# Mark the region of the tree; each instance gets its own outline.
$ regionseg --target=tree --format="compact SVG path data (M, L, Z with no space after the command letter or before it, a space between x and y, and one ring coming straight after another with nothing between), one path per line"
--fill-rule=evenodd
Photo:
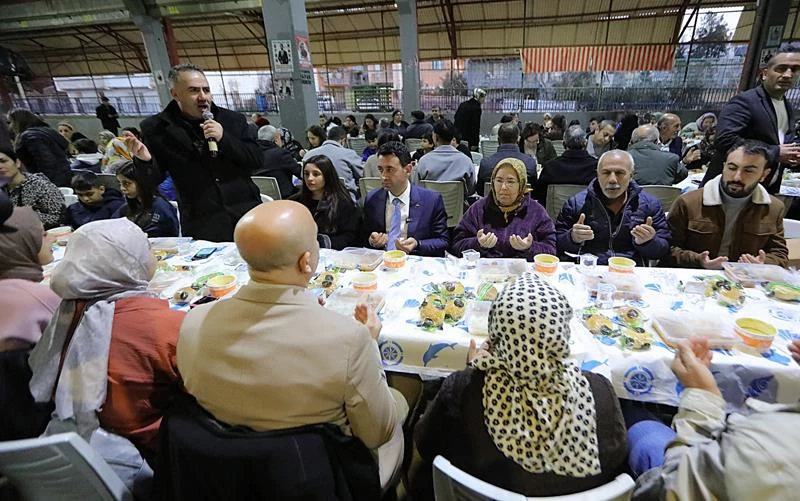
M441 95L465 95L468 88L467 81L463 73L456 73L452 71L442 78L442 82L440 88Z
M728 36L728 27L721 14L712 12L707 12L703 17L700 26L696 31L694 40L699 43L693 46L691 52L691 58L718 58L726 55L729 37Z

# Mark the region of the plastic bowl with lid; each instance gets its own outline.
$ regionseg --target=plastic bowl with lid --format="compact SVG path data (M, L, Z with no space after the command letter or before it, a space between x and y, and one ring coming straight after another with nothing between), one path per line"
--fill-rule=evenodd
M73 232L72 226L61 226L47 230L47 234L55 237L56 241L59 245L65 245L71 236Z
M384 253L383 259L385 267L389 269L398 269L403 267L406 262L407 256L405 252L401 250L392 250Z
M608 259L608 267L609 271L619 273L632 273L637 263L633 260L625 257L616 256Z
M552 274L556 272L558 268L559 258L553 255L547 254L538 254L534 256L534 267L536 272L547 274Z
M370 273L362 272L354 275L351 281L352 288L357 291L368 291L377 290L378 282L378 276L374 273Z
M762 352L769 350L776 334L777 330L773 325L755 318L742 317L735 321L734 329L736 333L746 345Z
M237 286L237 278L233 275L221 275L219 276L213 277L207 281L206 285L209 295L216 297L222 297L231 292Z

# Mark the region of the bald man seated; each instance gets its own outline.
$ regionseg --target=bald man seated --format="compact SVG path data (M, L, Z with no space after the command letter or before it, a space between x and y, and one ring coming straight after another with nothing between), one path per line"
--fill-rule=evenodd
M284 429L319 423L335 423L346 433L358 437L369 449L376 449L382 486L388 485L402 464L403 446L402 422L409 408L400 393L389 390L381 364L377 341L382 326L376 314L364 305L357 305L353 319L325 309L306 287L320 259L316 223L307 208L294 201L276 201L257 206L242 217L234 230L234 239L241 256L248 265L250 281L229 299L198 306L189 312L182 326L177 347L177 364L187 391L216 418L231 425L245 425L257 431Z

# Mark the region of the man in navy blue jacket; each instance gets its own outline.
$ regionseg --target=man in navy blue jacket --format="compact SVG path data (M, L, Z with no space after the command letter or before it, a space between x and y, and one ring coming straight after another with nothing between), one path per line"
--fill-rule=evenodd
M590 253L598 256L598 264L607 264L609 257L621 256L633 259L640 265L646 265L648 260L660 259L669 253L670 235L664 212L658 199L647 193L633 180L634 161L628 152L617 150L612 150L603 154L598 161L597 176L586 189L567 200L556 222L557 247L560 255Z
M391 250L395 249L426 256L443 256L448 244L447 218L442 197L439 193L413 185L409 181L413 165L409 152L403 144L398 142L387 142L378 149L378 167L382 180L382 188L378 188L367 194L364 206L363 239L369 247Z
M744 139L754 139L768 144L773 158L770 163L771 173L762 183L770 194L779 193L784 168L800 166L800 145L792 143L795 128L793 108L785 95L797 82L800 75L800 48L787 47L772 56L766 63L766 67L762 69L761 84L734 97L724 106L719 116L719 123L716 130L715 145L717 154L712 161L703 180L704 184L720 174L728 151L737 143Z

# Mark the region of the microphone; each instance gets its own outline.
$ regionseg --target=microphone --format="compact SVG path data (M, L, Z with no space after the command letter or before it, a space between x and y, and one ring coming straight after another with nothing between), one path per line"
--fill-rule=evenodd
M216 157L218 153L218 146L216 140L212 137L205 138L206 139L211 157ZM214 118L213 114L209 109L205 109L202 114L203 120L213 120Z

